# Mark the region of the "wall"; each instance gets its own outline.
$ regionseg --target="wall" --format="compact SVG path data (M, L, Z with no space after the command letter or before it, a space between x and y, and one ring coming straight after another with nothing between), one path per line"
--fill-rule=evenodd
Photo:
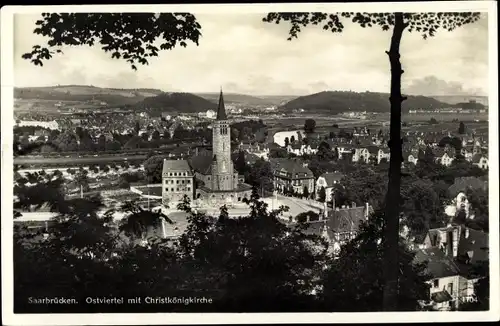
M448 302L446 302L434 305L441 310L449 310L453 306L457 306L457 299L460 293L464 290L459 287L464 284L460 282L460 276L457 275L435 279L429 282L431 286L429 290L429 297L434 293L439 292L446 290L452 296L452 300L455 302L450 305ZM451 294L448 286L450 283L453 284L453 290ZM435 281L437 281L437 287L433 286Z

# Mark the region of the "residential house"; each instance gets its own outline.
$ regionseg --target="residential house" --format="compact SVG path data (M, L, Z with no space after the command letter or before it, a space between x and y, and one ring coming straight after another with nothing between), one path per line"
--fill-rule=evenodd
M486 155L479 154L475 154L471 159L471 163L477 166L482 169L488 169L488 159Z
M379 163L378 156L379 158L379 147L372 145L368 146L367 145L368 155L368 163Z
M288 144L287 151L294 154L298 156L309 155L315 154L317 152L317 148L318 147L314 148L309 144L303 144L296 143L292 144Z
M439 310L450 310L458 308L462 304L467 302L473 299L473 285L480 277L474 274L473 266L480 262L488 260L488 234L460 225L452 225L442 228L429 230L425 238L421 249L417 251L416 258L416 262L422 263L423 262L427 263L427 274L429 274L430 294L429 300L423 301L423 305Z
M466 218L473 219L475 215L470 210L471 207L466 195L468 189L482 189L486 191L488 188L488 184L487 180L483 180L479 178L475 177L460 177L455 179L454 184L447 189L451 199L451 203L445 208L445 213L451 217L455 217L460 210L462 210L466 213Z
M335 184L339 184L345 176L342 173L338 172L327 172L318 177L316 181L316 195L318 196L320 190L323 186L325 188L326 196L326 201L330 202L332 199L332 191Z
M461 154L467 161L471 162L472 160L474 148L474 146L468 145L464 146L463 146L460 152L461 152Z
M423 263L427 265L425 272L429 275L427 283L429 284L429 298L420 302L423 308L441 311L447 311L457 309L461 303L467 302L473 299L474 289L474 285L477 280L477 277L470 277L466 274L462 274L458 265L454 263L452 259L448 257L438 248L431 248L418 250L414 259L414 263Z
M385 147L383 148L379 148L377 154L377 164L381 164L379 163L384 159L388 161L390 160L390 149Z
M332 150L336 150L334 149L337 148L339 155L339 159L343 159L345 155L346 156L350 156L350 155L354 156L355 149L354 149L353 145L348 143L343 142L336 145L337 146L332 146Z
M346 206L336 207L328 212L326 225L330 241L338 248L347 242L355 238L359 230L361 223L368 220L369 216L373 211L372 207L367 203L363 206L358 206L353 202L351 207Z
M305 186L311 194L314 190L314 176L311 170L298 161L292 160L281 160L271 159L271 164L274 176L274 188L280 192L285 192L293 189L296 193L303 194Z
M270 152L269 148L264 145L258 143L252 144L245 144L241 143L239 147L239 149L248 153L256 156L260 158L264 158L266 160L270 159L269 158L269 152Z
M294 154L298 156L302 156L302 145L300 145L300 144L296 142L292 144L289 144L286 148L288 152Z
M352 159L353 162L359 162L368 163L369 161L370 153L367 147L360 147L358 148L354 148L354 153Z
M437 147L433 149L436 161L437 162L442 165L446 166L450 166L454 160L454 151L446 148Z
M354 202L351 207L348 206L336 207L328 211L323 215L320 214L318 221L307 221L308 222L307 228L303 231L307 234L314 234L323 237L330 245L334 252L339 250L342 245L355 238L359 230L361 223L367 221L370 215L373 211L373 208L367 203L364 205L358 207Z

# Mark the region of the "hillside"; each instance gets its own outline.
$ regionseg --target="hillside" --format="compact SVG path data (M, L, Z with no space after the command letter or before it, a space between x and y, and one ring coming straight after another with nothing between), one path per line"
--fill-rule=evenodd
M265 99L265 100L270 102L274 105L279 105L279 106L283 105L288 102L298 97L299 96L287 95L261 95L260 98Z
M341 91L326 91L318 93L299 97L284 104L280 109L288 111L299 109L304 109L305 112L314 113L316 112L321 113L327 112L332 114L336 114L348 111L386 112L390 111L389 94L368 92L361 93ZM420 108L427 109L441 108L449 105L429 97L419 96L408 96L407 100L403 102L403 111Z
M453 96L431 96L435 99L439 101L453 105L461 103L467 103L470 101L475 101L480 104L487 106L488 106L488 97L486 96L455 96L451 95Z
M259 97L249 95L232 93L228 93L224 92L224 100L226 104L244 104L252 106L265 105L273 105L274 101L264 99ZM219 98L219 93L196 93L194 94L205 99L213 102L217 102Z
M68 101L75 102L89 102L93 101L102 102L109 106L118 106L136 103L141 101L146 98L155 96L161 93L161 90L155 89L125 89L103 88L91 86L71 85L63 86L41 87L14 88L14 99L25 100L59 101L64 102Z
M151 111L172 112L197 113L206 111L210 109L215 110L217 105L216 103L190 93L162 93L156 96L146 98L140 102L132 106L134 107L148 109Z

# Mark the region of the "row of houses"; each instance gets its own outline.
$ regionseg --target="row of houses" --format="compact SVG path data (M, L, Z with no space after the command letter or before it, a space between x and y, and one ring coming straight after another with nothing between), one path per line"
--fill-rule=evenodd
M379 164L383 161L390 161L390 149L386 146L370 145L366 146L349 143L334 143L330 141L325 141L333 151L337 151L339 159L347 159L352 162L371 163ZM460 150L460 154L465 157L466 160L483 169L488 169L488 157L485 149L476 146L472 147L464 147ZM455 149L447 147L441 147L437 146L430 147L437 163L446 166L450 166L455 159L456 155ZM312 155L317 154L319 145L313 144L289 144L286 148L288 152L297 156ZM419 151L425 151L428 145L417 145L411 146L406 145L403 149L403 163L417 164Z

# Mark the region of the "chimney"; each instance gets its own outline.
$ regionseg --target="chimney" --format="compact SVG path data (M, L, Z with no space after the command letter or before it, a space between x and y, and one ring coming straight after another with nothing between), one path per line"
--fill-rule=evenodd
M338 211L340 210L339 207L335 207L335 211L339 212Z
M469 236L469 228L465 228L465 238L467 239Z
M310 217L307 213L306 218L306 222L310 222Z
M459 228L455 228L452 233L452 254L454 258L457 257L458 253L458 248L459 232Z
M342 209L345 209L346 207L346 205L342 205Z
M352 208L355 208L356 207L356 203L354 202L352 202Z
M446 255L449 256L453 256L453 231L448 231L447 234L446 252Z
M369 209L370 207L368 201L365 206L365 219L368 220L369 218Z

